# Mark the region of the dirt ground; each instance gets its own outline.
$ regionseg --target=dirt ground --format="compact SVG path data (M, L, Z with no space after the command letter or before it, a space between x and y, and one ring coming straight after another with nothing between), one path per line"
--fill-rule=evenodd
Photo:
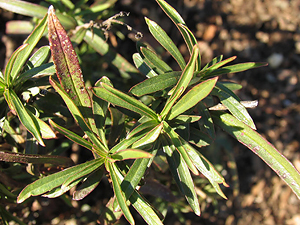
M258 100L259 104L257 108L249 110L257 126L258 132L264 136L300 170L300 153L299 149L300 131L300 27L300 0L177 0L167 1L178 10L199 41L203 63L209 62L213 57L223 54L225 58L237 56L236 62L268 62L270 66L222 77L233 80L243 85L243 89L237 93L242 100ZM238 168L240 187L240 194L236 197L229 195L228 201L221 201L219 214L214 214L204 211L200 219L188 218L185 224L214 224L237 225L249 224L256 225L276 225L280 224L293 225L300 224L300 202L285 183L251 151L233 141L236 161ZM150 36L143 18L145 16L159 23L172 37L187 57L188 53L178 32L167 16L163 13L154 0L145 1L141 0L119 0L116 6L117 10L131 12L126 22L144 34L144 40L157 47L155 40ZM1 57L1 68L3 68L3 55L7 46L2 38L0 53ZM135 53L134 47L117 45L118 50ZM175 218L168 218L166 224L180 224Z

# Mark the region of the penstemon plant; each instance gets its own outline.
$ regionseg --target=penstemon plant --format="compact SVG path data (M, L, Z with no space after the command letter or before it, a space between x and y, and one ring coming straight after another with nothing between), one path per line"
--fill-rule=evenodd
M215 126L219 127L242 143L262 159L286 182L298 197L300 197L300 174L289 161L256 131L255 125L247 110L247 106L233 91L242 87L230 82L222 82L219 78L222 74L239 72L263 66L267 64L251 62L226 66L237 57L225 59L221 55L202 67L200 54L196 39L176 10L163 0L155 0L179 30L190 52L188 63L166 32L155 22L148 18L145 20L151 34L158 42L177 62L181 70L175 71L147 44L137 41L137 52L132 56L136 69L119 54L111 62L124 74L141 73L146 79L135 85L126 93L117 90L108 77L103 76L91 87L87 87L77 56L70 40L84 41L99 53L105 55L107 51L105 39L92 31L81 20L61 14L57 17L53 6L49 7L48 12L23 45L14 52L0 80L1 92L9 108L37 141L40 145L44 145L43 138L55 138L50 126L73 142L77 143L93 153L94 159L71 167L67 158L59 156L1 153L2 160L7 162L60 164L68 168L40 178L29 184L18 194L17 202L21 203L30 198L41 195L50 198L62 196L72 188L77 187L73 194L73 200L81 200L91 193L105 176L109 178L114 194L108 207L115 218L125 217L131 225L136 222L128 207L132 206L148 224L163 224L164 214L152 206L139 191L147 172L153 165L163 165L168 167L178 188L195 214L200 216L201 210L194 180L203 175L208 181L218 195L226 199L220 185L228 186L224 178L207 158L200 151L201 147L211 145L216 138ZM30 86L23 85L36 77L43 82L42 78L48 77L51 86L61 98L74 119L85 135L83 137L62 125L54 112L47 124L29 110L31 106L17 96L31 89L35 83ZM44 64L49 47L43 47L27 61L31 52L41 37L48 24L48 36L53 62ZM16 1L0 1L0 7L4 7L4 2L9 5L16 4L28 10L29 3ZM3 115L2 132L9 132L10 125L8 117ZM64 22L64 26L76 30L70 39L60 21ZM216 106L213 100L216 96L222 104ZM157 166L161 170L154 173L164 173L162 166ZM111 217L107 215L106 220L110 222Z

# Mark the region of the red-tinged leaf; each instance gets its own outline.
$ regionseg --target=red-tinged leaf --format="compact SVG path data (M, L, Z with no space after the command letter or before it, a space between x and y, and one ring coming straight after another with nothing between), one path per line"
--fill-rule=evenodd
M60 23L58 19L55 14L54 10L52 6L50 6L48 12L48 27L49 31L48 33L51 51L57 74L57 75L62 86L74 102L76 106L80 108L84 118L88 118L89 124L93 130L94 121L92 118L92 112L91 107L92 105L90 96L85 86L82 73L77 56L74 50L71 42L66 32Z

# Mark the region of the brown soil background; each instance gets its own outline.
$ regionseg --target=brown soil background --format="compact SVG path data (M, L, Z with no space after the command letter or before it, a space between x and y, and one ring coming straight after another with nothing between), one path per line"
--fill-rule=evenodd
M296 0L205 0L169 0L168 2L180 13L199 41L203 63L209 62L212 58L221 54L226 58L236 55L237 59L233 62L269 62L269 66L232 75L222 76L243 85L243 89L237 93L242 100L259 100L258 108L249 110L257 126L258 132L264 136L300 170L299 142L300 138L300 81L300 1ZM220 200L219 206L220 210L217 215L204 210L200 220L194 217L187 217L185 224L216 224L235 225L250 224L255 225L264 224L269 225L282 224L293 225L300 224L300 202L285 183L253 153L233 140L236 163L238 167L240 186L240 194L236 197L229 195L228 201ZM125 21L145 35L143 41L148 41L153 47L157 46L156 41L150 36L143 18L145 16L161 25L170 35L183 53L188 57L188 53L179 33L167 16L163 13L154 0L149 1L137 0L119 0L115 9L132 13ZM51 224L86 224L70 218L72 213L79 213L73 210L50 210L51 206L56 208L61 207L62 203L54 203L50 200L45 207L53 213L39 212L40 217L44 215L44 219L60 218ZM1 68L12 48L5 39L3 22L1 26L1 40L0 44ZM115 43L117 49L124 55L131 56L135 51L134 43L130 41L125 44ZM175 217L168 217L165 224L180 224ZM272 56L281 59L280 63L274 64ZM5 12L1 11L2 18L11 18ZM101 203L95 201L94 208Z

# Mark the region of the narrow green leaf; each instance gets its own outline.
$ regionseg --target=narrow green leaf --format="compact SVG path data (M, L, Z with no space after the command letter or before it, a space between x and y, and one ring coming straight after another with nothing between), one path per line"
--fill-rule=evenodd
M113 153L115 154L110 155L110 156L113 160L120 161L129 159L146 158L151 158L153 155L145 151L140 150L136 149L126 149Z
M126 203L126 200L123 192L121 188L120 183L116 174L116 171L117 169L114 163L106 162L106 167L110 174L112 181L112 182L114 193L115 194L119 205L121 209L124 214L125 218L127 219L130 224L135 224L135 222Z
M47 13L47 8L43 6L23 1L15 0L0 0L0 7L12 12L23 15L31 17L43 18ZM76 25L76 20L72 17L66 14L64 14L58 13L58 17L66 29L70 29L74 28L77 24Z
M48 124L43 121L35 115L29 110L26 107L26 110L28 114L34 122L39 130L42 136L42 138L47 139L51 139L56 137L55 133L53 131L49 126Z
M178 82L174 88L173 93L169 98L167 102L166 103L165 107L160 114L162 118L165 118L169 112L171 108L174 104L177 99L181 96L187 87L191 80L193 76L195 68L196 62L199 53L199 49L196 45L195 47L194 45L193 52L187 65L184 69L180 78ZM177 95L179 90L181 89L182 91L178 94L180 95ZM177 96L176 97L175 99L174 97L176 94Z
M238 90L242 89L243 86L239 84L233 82L227 81L220 82L219 80L219 84L220 83L227 88L232 91Z
M52 198L56 198L62 195L68 191L72 188L74 187L84 179L84 177L81 177L74 181L68 186L64 189L60 188L62 187L57 187L46 193L41 196L43 197Z
M229 187L228 186L225 181L225 180L218 172L214 167L201 153L196 150L184 140L185 139L180 138L181 142L186 150L193 163L197 168L210 182L215 189L218 194L225 199L227 199L227 198L222 191L219 185L221 182L225 187Z
M16 86L20 86L26 81L31 78L33 78L39 76L52 75L56 73L55 67L53 63L52 62L50 63L44 64L40 66L32 68L33 69L28 70L17 77L16 81L15 82Z
M116 170L116 175L117 173L118 180L121 184L121 188L125 195L129 200L132 205L138 212L148 224L157 225L157 224L161 224L162 225L162 222L158 216L154 207L153 207L147 202L145 200L138 192L135 188L138 184L141 178L144 174L145 170L147 167L148 163L152 162L153 158L149 159L146 158L142 159L137 159L124 179L123 175L122 175L119 170ZM155 155L157 150L150 152ZM127 189L127 194L127 196L125 192ZM126 187L130 187L129 189Z
M214 58L208 63L203 67L201 71L205 71L208 67L210 67L215 64L220 62L221 60L222 62L223 56L224 55L220 55L220 56Z
M134 53L133 56L133 60L136 67L139 71L147 77L149 78L157 76L158 74L148 66L144 60L139 53Z
M41 66L42 64L47 62L49 60L50 54L50 46L42 46L35 52L34 53L30 58L26 64L24 70L26 71L35 67Z
M104 57L106 62L109 62L118 69L122 76L126 78L132 78L133 76L140 77L142 77L141 76L138 70L122 56L114 51L108 44L108 43L96 34L95 34L89 30L88 29L84 38L85 42L96 51L101 55Z
M143 148L143 147L156 141L156 140L159 136L161 133L162 127L163 129L163 124L161 123L157 125L157 126L147 133L146 133L144 137L135 142L132 146L132 148Z
M230 66L223 67L215 70L214 71L210 71L212 72L206 76L205 74L204 76L205 78L210 77L221 75L223 74L234 73L245 71L251 69L257 68L260 67L268 65L266 64L268 63L254 62L249 62L247 63L243 63L237 64Z
M65 180L74 175L79 171L96 162L100 162L104 159L100 158L99 158L71 167L59 172L42 178L26 186L21 192L18 197L17 202L21 203L27 199L32 196L37 196L45 193L61 185L65 182Z
M210 79L203 82L195 86L188 92L171 108L170 112L167 117L168 120L171 120L180 114L195 106L197 103L203 99L211 92L215 85L217 81L218 77L212 79Z
M158 74L164 74L162 73L172 72L172 68L169 65L159 58L159 56L151 50L145 47L140 47L140 50L145 58L145 61L149 67L153 70Z
M255 125L252 119L247 110L239 101L238 97L230 90L220 83L217 83L217 84L215 88L212 93L212 94L217 96L220 100L237 119L238 119L249 126L253 129L256 129Z
M55 129L72 141L92 151L93 151L93 146L92 144L73 132L61 126L60 126L54 122L50 119L49 122L54 128Z
M167 34L158 24L151 20L145 17L145 20L151 33L156 40L166 49L177 62L180 67L183 70L185 68L186 64L183 57L178 49L172 40Z
M175 180L179 188L184 195L190 205L194 211L196 215L200 216L201 210L200 212L200 207L197 196L195 190L194 183L193 181L187 165L186 165L185 161L182 156L178 153L178 151L172 149L169 145L167 140L163 137L163 149L166 154L170 169Z
M203 77L205 77L205 78L210 76L211 74L224 65L236 59L238 57L234 56L232 57L231 57L225 60L219 62L212 65L206 69L205 70L205 71L202 70L201 72L205 72L204 73Z
M67 185L68 186L74 181L78 179L86 176L96 170L101 166L104 164L105 159L104 158L100 158L103 160L95 161L84 168L81 169L83 170L78 170L77 173L72 176L71 176L65 180L61 187L62 190L67 189Z
M40 129L37 124L28 113L27 111L20 100L16 94L13 90L6 89L4 93L5 98L11 108L11 110L14 110L17 114L21 122L26 128L37 140L42 146L45 146L43 141L42 139L42 135Z
M192 53L193 46L197 44L199 44L198 43L195 37L192 32L188 29L185 22L179 13L171 6L165 1L163 0L156 0L159 5L163 10L166 14L173 22L177 27L181 33L185 41L190 53ZM201 56L199 53L197 61L196 71L200 71L201 67Z
M164 121L163 122L163 128L165 132L165 133L170 139L170 140L178 152L180 153L187 165L190 169L195 175L198 175L199 173L197 169L189 156L186 150L182 144L178 134Z
M266 140L259 134L243 123L241 122L231 115L227 113L218 111L213 111L212 115L214 122L224 130L235 138L241 143L251 150L256 154L269 166L286 182L297 196L300 199L300 174L294 166L271 144Z
M177 124L188 123L193 123L200 120L201 116L189 115L180 115L176 117L171 121L174 122Z
M200 148L212 144L213 141L209 135L205 133L200 130L193 127L190 127L190 136L189 143L191 143L195 145Z
M98 97L113 104L132 111L137 113L148 117L157 120L158 117L154 111L139 101L115 89L104 83L101 83L101 87L95 87L92 89L94 94Z
M92 115L92 104L90 95L87 90L84 82L82 73L76 53L73 48L72 44L66 32L60 23L58 19L55 14L54 9L50 5L48 13L49 14L48 21L48 35L53 59L58 77L61 85L71 98L74 102L77 107L80 108L81 112L94 132L96 132L95 122Z
M74 118L78 123L81 128L87 135L93 143L96 147L97 146L96 150L100 150L99 154L105 155L108 150L97 137L95 134L87 124L78 108L70 97L56 81L51 77L49 77L49 81L50 83L63 99Z
M198 45L198 42L194 35L185 24L180 24L182 23L178 24L177 25L177 26L181 33L188 47L190 54L192 54L193 46ZM201 57L200 52L197 59L196 69L194 70L199 71L201 70Z
M28 44L28 46L24 51L20 52L17 57L15 62L10 75L11 81L13 84L15 79L19 74L26 61L27 61L29 56L43 35L47 26L47 13L44 17L35 28L33 31L23 43L26 44Z
M130 131L130 132L126 137L126 139L129 139L136 134L147 128L151 128L151 129L157 126L158 124L159 123L155 120L148 120L150 121L143 122L135 127L134 129Z
M106 147L107 147L106 141L105 130L105 122L106 118L107 110L109 106L109 103L93 95L92 98L92 108L93 114L99 137ZM107 83L108 85L112 86L112 85L110 81L107 77L104 76L95 83L95 86L101 86L101 82Z
M150 152L153 156L150 158L144 158L136 159L130 168L121 184L121 187L125 195L126 199L129 199L132 194L138 185L140 181L145 174L146 169L149 168L158 150L157 141L156 143L152 148Z
M46 164L44 163L56 165L69 166L73 165L73 161L70 158L61 156L42 155L32 154L26 154L10 152L5 151L1 150L0 153L0 161L11 162L26 163L26 164L30 163L35 164Z
M15 50L11 56L6 66L4 74L4 80L7 87L8 85L8 88L11 84L12 78L11 79L12 70L19 54L23 51L24 51L27 46L28 48L28 44L23 44Z
M100 167L102 168L98 169L88 176L86 180L79 186L73 194L73 200L81 200L87 196L89 194L97 187L101 180L103 176L104 172L104 167Z
M158 76L152 77L132 87L129 92L139 97L148 94L163 90L176 84L180 78L182 72L171 72L163 74L162 74Z

